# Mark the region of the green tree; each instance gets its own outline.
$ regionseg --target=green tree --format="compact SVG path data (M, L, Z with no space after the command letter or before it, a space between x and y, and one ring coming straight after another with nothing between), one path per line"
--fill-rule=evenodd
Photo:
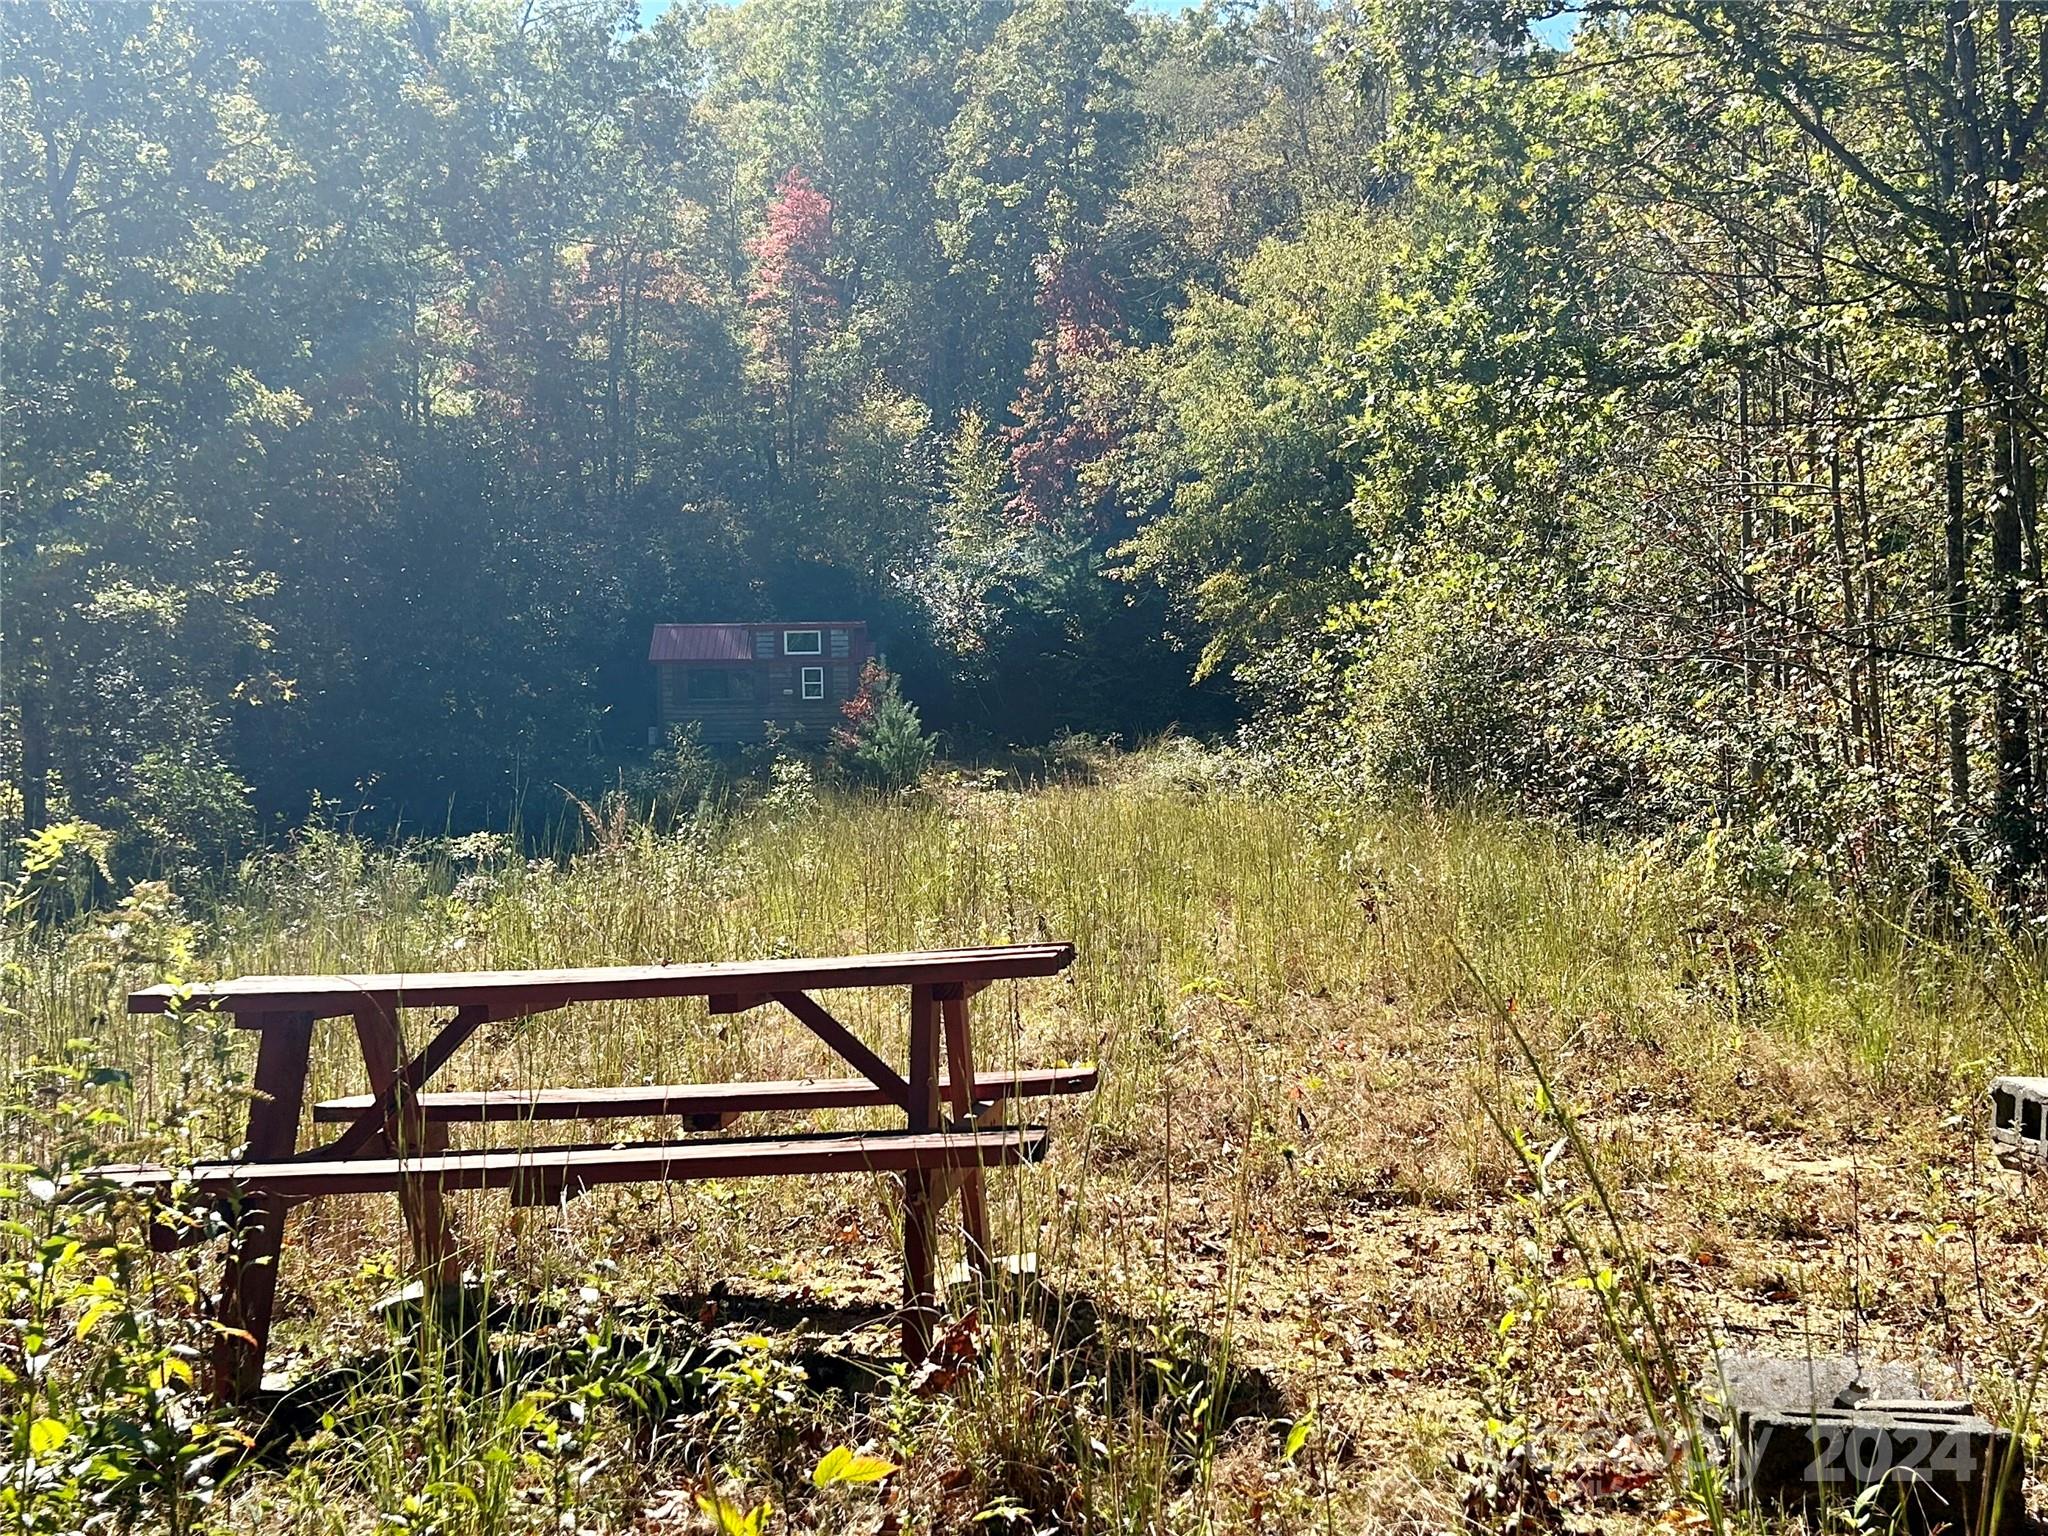
M918 710L903 697L896 677L872 658L864 666L857 693L843 705L844 723L833 731L832 748L844 771L859 782L890 790L900 790L915 784L932 765L935 744L924 732Z
M260 97L267 65L293 46L287 27L257 17L250 48L231 46L224 16L33 3L0 17L0 308L8 317L0 352L7 407L0 421L0 457L7 509L0 550L6 585L0 684L28 828L43 825L59 788L76 811L100 816L131 788L129 770L151 746L186 736L178 715L193 689L212 706L274 700L289 689L263 662L268 636L257 605L267 586L245 558L266 455L305 418L306 405L271 360L296 348L294 333L247 303L262 264L303 237L289 211L305 168L281 141Z
M965 99L947 134L941 233L945 250L963 280L963 313L955 320L960 381L969 399L991 407L1005 398L996 391L1023 369L1029 338L1014 323L1033 309L1035 275L1042 258L1091 251L1098 242L1142 140L1131 77L1138 34L1125 10L1111 0L1022 0L968 67Z

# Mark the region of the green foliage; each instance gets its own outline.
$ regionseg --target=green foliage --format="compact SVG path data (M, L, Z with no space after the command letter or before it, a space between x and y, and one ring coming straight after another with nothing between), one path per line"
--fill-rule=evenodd
M76 819L43 826L22 838L18 875L5 907L8 916L22 915L40 921L62 921L94 907L114 879L111 863L114 838L104 827Z
M948 129L939 192L948 212L938 231L945 250L964 280L957 291L977 324L968 339L977 403L996 404L989 387L1013 382L1025 362L1018 325L1033 317L1033 277L1042 258L1086 249L1099 237L1130 167L1142 128L1133 105L1130 71L1136 34L1130 16L1116 0L1018 0L968 70L961 104Z
M797 822L814 813L818 806L817 778L808 760L788 754L778 754L769 766L769 789L761 796L760 805L770 817L786 823Z
M665 819L696 797L694 768L643 764L648 687L635 651L649 621L829 612L868 618L924 714L889 707L849 771L880 784L915 778L926 720L968 743L1219 728L1255 710L1275 757L1373 792L1497 793L1636 833L1767 825L1799 869L1908 888L1951 866L1984 870L2017 912L2048 888L2037 516L2041 423L2040 15L2008 0L1955 11L1896 3L1580 5L1568 50L1540 43L1522 3L1206 6L1166 19L1108 0L677 4L644 29L627 0L465 7L124 8L42 0L0 12L0 309L7 485L8 641L0 655L0 830L103 826L117 875L219 880L257 834L322 799L373 825L512 826L532 784L563 784L593 807L628 774Z
M1420 788L1447 800L1485 791L1510 794L1529 782L1530 756L1538 725L1522 713L1536 694L1530 679L1540 660L1498 610L1448 572L1435 581L1399 582L1366 614L1355 609L1333 616L1333 623L1355 622L1364 636L1347 647L1355 659L1347 678L1346 716L1358 736L1368 785L1382 792Z
M1148 379L1156 415L1115 467L1127 499L1156 509L1120 551L1133 575L1166 585L1207 635L1198 670L1206 673L1247 659L1354 588L1353 561L1370 558L1369 534L1353 505L1355 460L1347 442L1361 398L1355 359L1372 338L1384 296L1385 263L1396 233L1383 218L1332 214L1316 218L1299 240L1269 242L1236 270L1230 294L1197 293L1175 320L1172 342L1129 367Z
M917 783L931 767L936 747L923 730L917 709L903 698L897 678L872 659L864 667L857 694L842 707L846 723L835 730L832 743L834 757L843 772L855 782L896 792Z
M2041 729L2020 529L2034 516L2032 343L2020 340L2040 271L2014 203L2032 197L2003 100L2040 99L2039 60L2014 43L2017 9L1949 13L1818 4L1798 13L1700 5L1584 8L1568 53L1535 44L1525 7L1380 7L1352 63L1361 96L1387 90L1390 137L1377 162L1401 183L1372 213L1309 214L1191 294L1164 339L1118 364L1140 386L1135 428L1101 467L1139 524L1120 549L1127 575L1160 586L1202 647L1201 668L1227 672L1261 704L1266 742L1291 764L1323 764L1334 787L1492 792L1634 830L1768 825L1793 865L1837 881L1913 887L1955 860L1989 865L2015 913L2032 909L2042 810L2026 743ZM1958 166L2003 158L2009 180L1976 181ZM1962 232L1999 227L1997 257ZM1994 52L2007 62L1995 87L1977 75Z
M177 1220L94 1178L88 1168L111 1154L153 1156L236 1095L232 1077L218 1071L219 1032L200 1023L181 1034L181 1056L216 1069L187 1078L193 1096L146 1135L128 1121L133 1086L128 1070L97 1060L89 1042L79 1040L11 1075L0 1117L11 1158L0 1197L0 1301L11 1321L9 1347L0 1354L0 1416L8 1435L0 1460L0 1507L11 1531L71 1533L154 1520L170 1531L196 1529L235 1472L248 1439L231 1415L210 1405L201 1376L213 1336L201 1317L199 1277L190 1262L152 1258L146 1236L153 1222Z
M663 745L654 752L650 763L634 785L637 795L648 805L651 816L658 822L668 823L700 812L725 782L725 773L702 742L701 724L693 722L670 730Z
M772 1506L765 1502L750 1510L744 1510L716 1494L698 1494L696 1501L700 1510L711 1520L719 1536L763 1536Z
M962 413L947 445L938 510L942 531L929 579L934 585L933 622L938 640L954 654L956 667L967 676L985 681L989 652L1010 620L1010 610L1034 574L1031 532L1005 514L1008 497L1006 465L984 412L971 408Z
M196 879L224 872L246 847L254 831L249 789L222 751L217 731L201 731L141 751L130 772L126 791L115 807L125 827L123 863Z
M1008 466L944 474L954 423L999 443L1045 333L1031 290L1041 261L1085 258L1137 327L1152 326L1218 246L1182 233L1208 215L1209 184L1184 165L1163 185L1148 164L1185 142L1189 102L1158 70L1210 86L1200 132L1284 160L1289 111L1348 113L1312 52L1335 19L1139 21L1113 1L888 6L784 0L670 7L648 28L624 0L424 13L405 7L287 7L250 22L201 5L129 12L39 0L0 18L0 304L10 316L0 369L24 409L5 413L9 645L0 648L0 777L19 788L25 830L74 814L117 833L122 872L217 877L258 827L300 817L317 795L371 824L509 825L532 784L564 783L591 802L641 757L649 688L634 654L649 621L833 611L869 619L931 712L1044 736L1062 724L1155 730L1184 712L1185 663L1101 571L1113 528L1049 543L1004 524ZM1078 377L1035 407L1044 440L1063 442L1084 407ZM1244 203L1257 219L1284 217L1329 169L1290 164L1293 204ZM1268 46L1290 60L1284 89L1256 85Z

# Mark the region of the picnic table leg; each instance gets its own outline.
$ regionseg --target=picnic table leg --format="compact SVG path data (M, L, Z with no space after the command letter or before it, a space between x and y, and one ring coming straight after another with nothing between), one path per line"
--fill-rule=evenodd
M941 1000L952 1111L956 1120L973 1124L975 1071L971 1042L968 996L964 988L954 988ZM968 1167L960 1177L961 1216L968 1261L975 1269L986 1272L989 1261L989 1241L982 1172L978 1167Z
M213 1348L211 1390L218 1401L233 1401L260 1387L275 1300L286 1210L284 1199L271 1195L251 1198L229 1249L214 1317L218 1329ZM258 1054L246 1138L249 1159L278 1159L293 1154L304 1097L314 1019L307 1014L282 1014L260 1018Z
M906 1358L915 1365L929 1354L933 1325L937 1311L933 1210L937 1185L931 1173L913 1170L904 1178L904 1263L905 1283L903 1346ZM908 1120L911 1132L928 1132L938 1127L937 1068L939 1046L939 1004L933 987L917 986L911 989Z
M388 1151L401 1158L430 1155L446 1150L448 1139L447 1125L426 1119L414 1094L400 1079L406 1061L402 1037L394 1016L381 1007L368 1006L353 1017L373 1096L383 1100L389 1094L383 1140ZM458 1280L460 1264L438 1179L409 1176L402 1181L399 1196L414 1251L415 1263L430 1288Z
M921 1363L930 1355L937 1314L935 1262L936 1254L934 1215L938 1204L934 1176L925 1170L905 1173L904 1247L905 1251L905 1307L903 1316L902 1345L905 1358L913 1366Z

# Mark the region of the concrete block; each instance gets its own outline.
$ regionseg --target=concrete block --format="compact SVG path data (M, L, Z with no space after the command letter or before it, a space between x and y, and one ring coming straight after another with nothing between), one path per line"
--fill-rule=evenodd
M1895 1519L1915 1531L1966 1531L2005 1536L2024 1523L2024 1456L2011 1434L1975 1414L1968 1402L1931 1395L1909 1366L1864 1364L1838 1355L1786 1358L1729 1352L1718 1357L1716 1378L1707 1383L1710 1411L1730 1458L1731 1489L1739 1498L1764 1504L1863 1511L1881 1524Z
M949 1296L970 1300L979 1295L1015 1292L1028 1295L1038 1284L1038 1260L1035 1251L994 1257L984 1272L965 1262L953 1266L944 1277L943 1287Z
M372 1302L369 1312L390 1330L406 1333L418 1327L431 1315L439 1326L468 1328L487 1316L489 1311L487 1287L467 1279L459 1283L430 1286L422 1280L409 1281Z
M1989 1087L1992 1110L1991 1133L1994 1146L2003 1158L2048 1162L2048 1077L1999 1077Z

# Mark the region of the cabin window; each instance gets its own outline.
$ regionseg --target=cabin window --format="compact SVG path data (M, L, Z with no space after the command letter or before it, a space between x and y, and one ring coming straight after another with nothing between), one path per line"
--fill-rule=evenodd
M823 637L821 629L783 631L784 653L788 655L821 655L823 650Z
M714 668L690 669L687 681L687 697L693 701L724 701L735 697L733 673L724 669Z
M822 666L801 668L801 697L805 700L821 700L825 697L824 670Z

